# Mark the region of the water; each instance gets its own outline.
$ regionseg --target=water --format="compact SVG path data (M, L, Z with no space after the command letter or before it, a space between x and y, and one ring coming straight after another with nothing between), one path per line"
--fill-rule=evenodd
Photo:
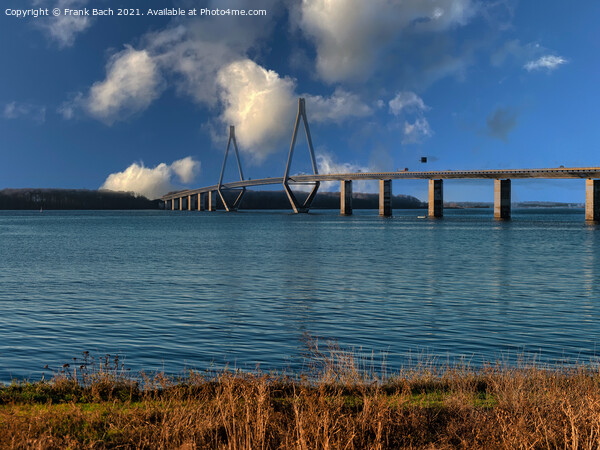
M379 218L376 211L356 211L353 217L340 217L337 211L321 211L308 215L293 215L286 212L211 213L158 211L122 212L0 212L0 381L21 378L38 379L45 364L55 369L88 351L95 355L120 354L132 370L162 370L178 374L187 368L234 367L245 369L292 370L302 369L306 335L335 341L343 348L385 356L389 370L406 367L417 354L442 361L465 357L473 364L531 354L543 362L594 361L600 350L600 227L586 225L582 210L514 210L512 222L494 222L491 210L446 210L444 220L417 219L424 211L395 211L392 219Z

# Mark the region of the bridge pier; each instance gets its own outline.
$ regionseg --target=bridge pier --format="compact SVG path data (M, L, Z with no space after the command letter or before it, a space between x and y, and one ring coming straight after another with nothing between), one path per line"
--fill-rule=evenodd
M509 220L511 217L511 180L509 179L501 180L497 178L494 182L494 218L498 220Z
M341 180L340 199L340 215L352 215L352 180Z
M208 194L208 211L216 211L216 204L217 202L216 191L210 191L206 194Z
M384 180L379 180L379 215L383 217L390 217L392 214L392 179L386 179Z
M585 217L586 221L591 221L596 222L600 221L600 179L586 179L586 192L585 213Z
M206 200L207 198L205 194L203 193L198 193L197 196L197 210L200 211L204 211L206 208Z
M187 210L190 211L192 210L192 195L188 195L187 198Z
M439 218L443 217L443 179L430 179L429 182L429 195L428 216L431 218Z
M183 197L179 197L178 200L178 208L181 212L183 209Z

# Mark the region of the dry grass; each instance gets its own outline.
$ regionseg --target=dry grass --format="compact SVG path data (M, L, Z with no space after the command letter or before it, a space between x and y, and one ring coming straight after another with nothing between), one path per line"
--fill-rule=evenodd
M598 369L588 366L551 370L535 367L512 368L500 365L477 370L458 365L439 371L428 364L387 377L377 374L368 366L356 361L353 354L334 349L321 352L315 343L313 347L314 370L302 378L225 371L215 375L191 372L183 378L173 379L160 374L133 380L117 360L103 359L100 364L79 365L79 372L67 366L49 382L17 383L0 388L0 448L211 448L247 449L292 448L305 449L328 448L353 449L376 448L598 448L600 444L600 390Z

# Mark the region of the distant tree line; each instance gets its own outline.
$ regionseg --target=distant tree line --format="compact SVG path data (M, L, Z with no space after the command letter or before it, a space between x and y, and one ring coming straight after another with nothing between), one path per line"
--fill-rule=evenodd
M69 210L154 209L160 208L164 202L160 200L150 200L145 197L129 192L118 192L106 190L39 189L2 189L0 193L0 210L37 210L41 209ZM241 209L290 209L290 203L284 191L259 191L247 190L241 205ZM312 205L312 209L337 209L340 205L339 193L333 192L320 192L316 197ZM379 204L378 194L354 193L353 198L353 209L377 209ZM409 209L426 208L427 204L414 197L405 195L397 195L392 197L392 207L396 209ZM237 195L237 191L224 191L224 195L232 200ZM297 192L298 201L303 201L307 193ZM223 205L217 195L217 207L223 210Z
M117 192L106 190L82 190L60 189L2 189L0 193L0 210L38 210L42 208L50 210L103 210L118 209L122 210L131 209L158 209L160 200L150 200L145 197L136 195L130 192Z
M290 204L285 191L259 191L247 190L241 203L240 209L290 209ZM322 192L317 194L312 205L312 209L338 209L340 206L340 196L339 192ZM379 205L379 195L370 193L353 193L352 203L353 209L378 209ZM396 209L413 209L426 208L427 204L414 197L406 195L397 195L392 197L392 207ZM227 201L233 201L239 191L223 191ZM307 193L296 193L298 200L302 202L306 198ZM222 203L217 195L217 208L223 208Z

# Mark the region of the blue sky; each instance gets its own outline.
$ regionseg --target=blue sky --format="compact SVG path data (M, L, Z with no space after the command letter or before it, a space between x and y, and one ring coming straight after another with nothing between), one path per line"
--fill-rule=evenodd
M283 175L299 95L304 97L321 173L362 170L393 170L406 167L415 170L478 169L572 166L599 166L597 117L600 71L600 2L590 0L568 3L560 1L392 0L217 1L155 0L116 2L105 0L7 0L0 11L0 187L112 188L136 191L154 197L174 188L197 187L217 182L226 143L228 124L234 124L247 178ZM584 180L513 181L513 200L584 201ZM446 181L446 201L493 201L492 181ZM267 16L147 16L148 9L175 8L265 9ZM143 16L65 17L64 9L139 8ZM396 181L393 191L426 199L427 185L425 181ZM9 9L60 8L60 17L15 17ZM297 148L292 173L311 171L303 138ZM233 181L236 175L232 160L225 178ZM426 165L419 163L421 155L430 158ZM357 189L374 190L372 184Z

